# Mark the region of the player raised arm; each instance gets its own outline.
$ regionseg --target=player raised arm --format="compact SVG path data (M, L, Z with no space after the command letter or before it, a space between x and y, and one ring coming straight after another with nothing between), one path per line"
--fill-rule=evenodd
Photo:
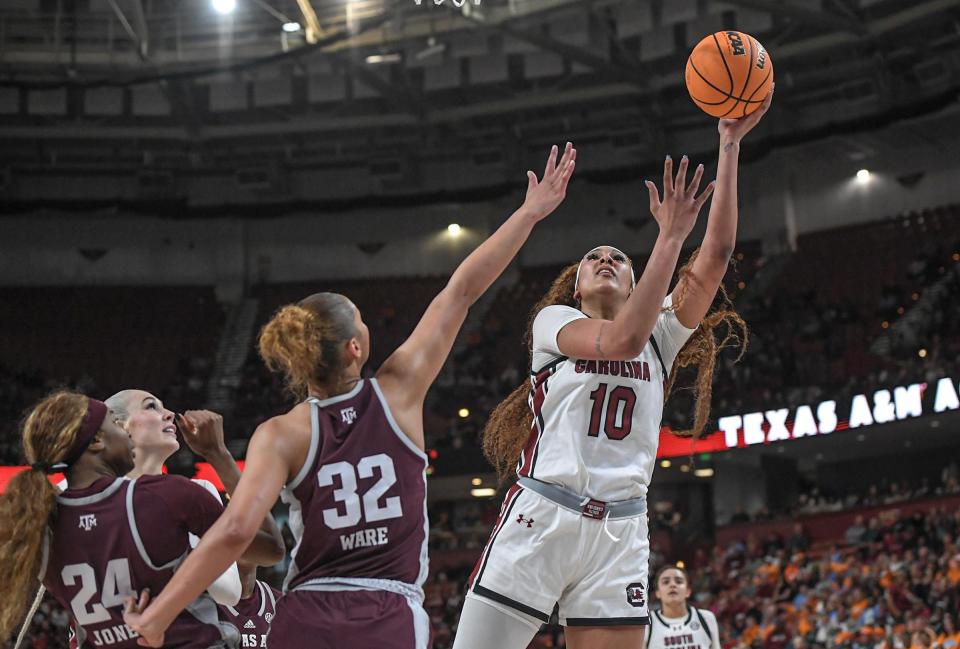
M376 375L401 427L421 449L424 445L421 414L424 397L445 362L469 309L500 275L515 256L537 223L553 212L565 198L567 186L575 166L576 149L568 142L558 163L558 147L552 147L542 178L538 180L533 171L527 171L528 181L525 202L491 236L467 257L454 272L445 288L432 301L412 334L384 363Z
M718 167L715 193L710 208L706 232L698 254L690 270L679 282L673 293L679 297L676 315L681 324L689 328L695 328L707 314L728 267L729 260L735 248L738 217L738 199L737 185L739 152L741 139L756 126L771 105L773 94L772 88L762 105L748 116L738 119L720 119L718 126L720 137Z

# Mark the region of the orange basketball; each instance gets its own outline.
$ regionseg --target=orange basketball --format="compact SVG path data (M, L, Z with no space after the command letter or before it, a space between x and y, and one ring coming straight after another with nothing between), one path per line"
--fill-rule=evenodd
M704 111L714 117L739 118L750 114L760 106L770 91L773 81L773 66L771 58L759 41L746 33L735 31L720 31L706 37L698 43L691 53L686 64L685 78L688 91L694 102Z

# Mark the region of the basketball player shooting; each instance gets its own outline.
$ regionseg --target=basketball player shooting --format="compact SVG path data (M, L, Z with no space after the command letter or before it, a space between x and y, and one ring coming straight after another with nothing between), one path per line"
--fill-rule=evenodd
M697 194L704 170L701 164L687 181L688 157L682 157L675 174L669 155L664 164L662 197L654 182L647 181L650 210L661 231L645 268L638 277L628 256L611 245L597 246L563 271L534 309L527 337L531 347L531 381L520 385L492 414L483 434L484 451L504 479L514 469L519 480L508 492L492 535L472 574L453 649L524 649L556 605L570 649L634 649L643 645L645 626L649 625L647 580L649 548L645 498L654 468L664 403L669 394L672 367L698 366L695 422L689 434L697 436L708 421L712 375L718 348L712 328L727 319L744 324L731 307L707 314L718 292L736 243L738 158L741 139L755 127L772 102L769 94L760 108L742 119L721 119L718 173L706 232L699 252L683 267L674 293L667 295L679 255L714 184Z

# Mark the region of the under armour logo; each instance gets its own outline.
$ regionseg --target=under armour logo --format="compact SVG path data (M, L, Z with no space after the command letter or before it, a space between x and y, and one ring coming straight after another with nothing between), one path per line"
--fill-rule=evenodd
M87 514L85 515L81 515L79 519L79 527L85 531L89 531L91 529L96 526L97 522L96 518L94 514Z
M520 524L526 523L527 527L530 529L535 521L531 518L527 520L522 513L518 517L516 522Z
M342 422L349 425L353 423L356 419L357 415L354 407L343 408L341 411L340 410Z

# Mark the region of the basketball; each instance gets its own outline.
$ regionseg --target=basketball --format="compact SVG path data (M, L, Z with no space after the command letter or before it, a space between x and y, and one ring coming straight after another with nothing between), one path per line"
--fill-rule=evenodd
M768 52L754 37L739 31L720 31L706 37L700 41L691 53L686 64L685 79L688 92L696 105L709 115L720 118L739 118L750 114L760 106L770 91L773 81L773 64Z

